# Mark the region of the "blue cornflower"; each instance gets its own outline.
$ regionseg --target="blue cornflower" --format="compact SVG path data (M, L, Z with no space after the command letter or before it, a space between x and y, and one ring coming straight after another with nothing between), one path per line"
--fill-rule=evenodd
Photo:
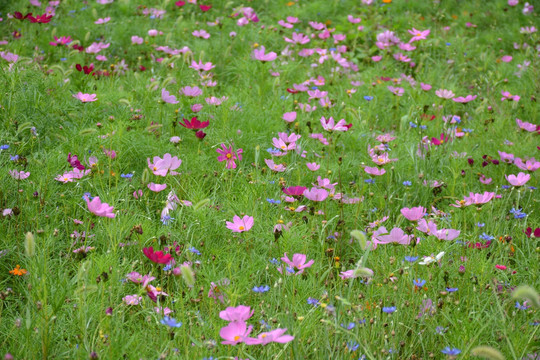
M19 159L19 155L13 155L15 156L10 156L10 160L13 161L17 161Z
M200 251L193 247L188 248L189 251L196 254L197 255L201 255Z
M267 152L271 154L276 154L282 152L278 149L274 148L269 148L268 147Z
M420 129L424 130L428 128L427 127L426 125L420 125Z
M347 342L346 346L350 353L351 352L356 351L359 347L360 346L357 342L353 341L348 341L350 342Z
M376 183L375 182L375 180L373 179L365 179L365 183L372 184Z
M446 45L449 46L452 44L449 42L447 42Z
M178 322L173 318L171 318L167 316L165 316L160 322L161 324L166 325L170 327L173 327L178 328L182 326L182 322Z
M371 211L373 213L375 212L378 211L378 208L375 207L369 211Z
M422 287L425 285L426 281L422 279L415 279L414 281L413 279L413 284L417 287L421 288Z
M390 307L383 307L382 310L383 312L388 313L390 314L395 312L396 311L396 307L394 306Z
M310 305L314 305L312 306L317 307L319 305L319 301L317 299L309 297L307 300L307 303Z
M330 50L328 51L337 51L337 48L333 47L328 49Z
M92 198L91 193L87 192L85 192L82 197L82 199L85 201L94 199L93 198L93 196Z
M525 306L525 301L523 305L520 305L520 304L517 300L515 306L517 309L524 310L526 310L530 307L526 305Z
M479 235L479 238L483 240L494 240L494 237L489 235L484 232L482 235Z
M412 182L410 181L404 181L403 184L405 186L411 186L412 184Z
M311 88L312 90L316 90L319 88L316 86L312 86Z
M447 286L446 291L450 293L458 291L458 288L448 288Z
M162 270L165 271L170 271L172 269L172 265L170 263L168 264L164 267L163 268Z
M521 219L527 216L527 214L522 212L522 209L518 209L512 208L513 209L509 212L512 214L514 214L514 218L517 219Z
M275 258L273 258L269 260L269 262L275 265L277 265L279 262L279 260Z
M272 199L270 198L265 199L271 204L280 204L281 202L280 200Z
M259 321L261 325L265 327L265 328L269 330L270 328L271 330L271 326L263 319L262 319Z
M481 223L479 221L476 225L480 228L484 227L485 225L485 223Z
M351 322L346 325L345 326L342 322L340 325L341 325L341 327L348 329L346 330L350 330L353 329L356 325L356 323L352 322Z
M445 347L441 352L447 355L457 355L461 353L461 350L460 350L456 348Z
M409 122L410 127L413 128L417 128L418 125L412 122Z
M6 144L4 145L0 145L0 150L5 150L9 149L10 146Z
M467 128L463 128L462 131L466 133L471 133L475 130Z
M67 58L60 58L61 61L67 61Z
M436 333L440 335L442 335L447 332L448 328L446 328L442 326L437 326L435 330Z
M364 96L364 99L367 101L369 101L373 100L373 96L366 96L368 95Z
M252 290L257 293L262 293L266 292L270 290L270 287L267 285L263 285L265 286L258 286L260 287L255 286Z
M512 187L508 185L507 185L502 185L501 188L504 189L508 189Z
M366 323L366 319L362 319L357 322L361 325L364 325Z
M405 256L404 259L409 262L415 262L418 258L418 256Z
M163 224L164 225L168 225L173 221L171 220L175 220L175 218L172 218L172 217L168 215L164 215L161 219L161 221Z
M286 270L288 272L294 274L295 272L294 268L290 267L287 267Z
M121 174L121 177L124 178L131 178L133 177L133 173L129 173L127 174Z

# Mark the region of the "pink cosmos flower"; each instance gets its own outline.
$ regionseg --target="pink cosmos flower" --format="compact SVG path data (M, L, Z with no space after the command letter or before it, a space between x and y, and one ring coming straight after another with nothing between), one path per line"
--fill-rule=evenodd
M233 322L244 322L250 318L254 312L249 306L240 305L236 307L227 307L226 310L220 312L219 315L220 318L226 321Z
M238 216L236 214L233 218L233 222L226 222L226 227L234 232L238 232L239 233L247 231L249 231L252 227L254 223L254 218L250 216L245 215L242 219Z
M64 173L63 175L59 175L55 177L55 180L64 183L73 182L74 178L73 177L70 173Z
M451 99L455 102L462 103L467 103L476 99L477 97L477 95L468 95L465 97L458 97Z
M235 162L235 160L242 160L242 157L243 149L238 149L235 153L232 146L227 147L225 144L221 144L222 149L216 149L216 151L221 155L217 158L219 162L226 161L227 163L226 168L229 169L235 169L237 166Z
M86 200L88 208L89 211L97 216L104 217L113 218L116 216L113 212L114 208L108 204L106 203L102 203L99 197L95 197L90 201L87 197Z
M203 29L201 30L196 30L192 32L192 35L199 38L208 39L210 36L210 34Z
M190 68L192 68L199 71L208 71L216 67L214 66L216 65L212 65L211 61L203 64L199 59L199 63L198 63L193 60L191 64Z
M414 27L412 30L408 30L409 33L414 36L410 39L410 43L412 42L426 39L429 34L430 34L430 29L422 31L418 30L417 31Z
M164 88L163 88L161 93L161 97L164 102L166 103L175 104L179 103L179 102L174 95L172 95Z
M297 116L297 113L293 111L294 112L288 112L284 113L282 119L289 123L290 123L296 120Z
M520 100L520 96L516 95L513 95L506 91L501 91L501 93L503 96L500 101L511 100L518 102Z
M378 55L374 56L371 57L372 61L377 62L381 61L382 60L382 56Z
M438 230L436 225L434 222L430 221L428 222L424 219L420 219L418 222L418 227L417 225L416 229L429 235L431 234L435 234Z
M404 93L404 89L399 87L387 86L388 90L392 92L394 95L402 97Z
M487 185L491 183L493 179L491 178L486 178L484 174L481 174L479 177L479 181L483 184Z
M152 182L147 185L147 186L151 191L155 192L159 192L167 188L167 184L156 184Z
M375 241L379 244L384 244L395 243L403 245L408 245L413 237L412 235L408 235L400 228L393 228L389 234L384 235L382 234L375 237Z
M307 36L301 33L293 32L292 35L292 39L290 39L286 37L284 37L284 40L289 43L298 44L305 44L309 42L310 42L310 38Z
M1 57L8 62L13 63L17 62L19 57L17 54L12 53L5 51L0 51L0 57Z
M348 21L353 24L356 24L361 22L361 18L354 18L353 15L348 15L347 18Z
M96 21L93 23L98 24L104 24L110 21L112 19L109 17L105 17L107 18L100 18Z
M191 110L196 113L200 111L201 109L202 111L203 105L201 104L194 104L191 106Z
M438 146L442 145L443 144L446 142L448 142L449 138L447 134L441 133L440 137L438 138L436 138L432 137L431 142L431 144Z
M501 57L501 61L507 63L511 62L513 58L511 57L513 56L507 55Z
M294 336L288 335L283 335L288 329L282 329L278 328L269 332L264 332L258 335L256 339L254 338L245 338L245 344L250 345L264 345L268 344L272 342L281 343L287 343L294 340Z
M72 41L71 37L69 36L63 36L59 38L55 36L53 36L55 40L55 41L48 43L52 46L61 46L70 44Z
M417 221L424 217L426 210L425 208L420 206L420 207L407 208L407 207L401 209L400 211L403 216L407 219L411 221Z
M182 161L177 156L172 157L169 153L163 155L163 159L157 156L153 156L153 163L150 162L150 158L147 159L148 166L154 175L161 176L165 177L168 173L172 175L177 175L178 173L174 171L181 165Z
M320 169L320 165L316 164L318 163L312 162L314 163L306 163L306 167L307 166L309 170L314 171L316 171Z
M144 40L143 38L135 35L131 37L132 44L139 44L137 45L143 44Z
M93 102L97 100L96 94L85 94L81 92L79 92L75 95L72 96L84 103L89 102Z
M13 179L20 180L22 180L27 178L30 176L30 172L18 171L14 170L10 170L9 173Z
M330 131L340 131L345 132L349 130L352 126L352 124L347 124L344 119L339 120L336 124L335 121L332 116L327 119L323 116L320 120L321 124L325 130Z
M283 20L279 20L278 23L281 26L286 28L290 28L289 29L294 27L294 25L286 22Z
M518 126L520 128L529 132L534 132L539 130L540 129L540 125L536 125L528 122L525 122L517 118L516 119L516 123Z
M181 94L182 92L185 96L192 97L196 97L202 95L202 90L196 86L192 87L188 86L186 86L180 89Z
M420 86L422 90L427 91L431 90L432 86L428 84L420 83Z
M499 156L501 161L508 164L512 164L514 161L514 154L505 153L505 152L498 151Z
M382 175L386 173L386 170L382 169L383 168L371 167L364 167L364 171L369 174L372 175L378 176Z
M253 51L253 55L254 59L261 61L266 62L274 61L277 57L277 54L274 52L270 52L266 54L265 53L265 48L264 46L260 46L260 48Z
M286 171L286 166L282 164L275 164L275 162L273 160L269 159L265 159L265 162L268 167L272 170L278 172L282 172Z
M436 237L440 240L444 240L449 241L456 239L459 236L460 232L459 230L451 229L440 229L435 232L434 235Z
M252 330L252 326L247 327L246 322L231 322L226 326L220 329L220 336L226 341L222 341L221 344L228 345L236 345L243 342L245 340Z
M142 297L137 295L127 295L122 299L126 305L140 305L138 304L142 301Z
M506 174L505 177L510 184L514 186L522 186L524 185L530 180L531 176L530 174L526 174L522 172L519 172L517 176L512 174L507 176Z
M213 96L209 98L205 98L205 100L209 105L213 105L217 106L221 105L224 101L228 100L228 97L226 96L222 96L221 98L217 98Z
M435 93L439 98L448 99L452 98L456 95L450 90L443 89L439 89L435 91Z
M323 201L327 198L329 194L327 190L323 189L319 189L315 187L310 188L312 189L306 189L303 194L303 196L312 201L320 202Z
M288 257L286 252L281 259L281 260L289 266L293 273L295 268L299 271L294 274L299 275L303 273L305 269L310 267L314 264L314 260L310 260L310 261L306 263L307 258L305 254L295 253L292 258L292 262Z
M540 162L535 160L534 156L533 158L527 159L525 163L521 158L516 158L514 162L514 165L523 170L533 172L540 168Z

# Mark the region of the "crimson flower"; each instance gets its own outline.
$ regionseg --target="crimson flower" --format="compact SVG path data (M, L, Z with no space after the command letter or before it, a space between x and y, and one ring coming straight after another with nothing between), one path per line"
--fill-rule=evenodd
M299 93L299 91L294 89L288 88L287 87L287 92L292 93L290 94L295 94Z
M28 18L31 23L48 23L51 21L52 17L52 15L42 14L44 15L39 15L35 16L29 15Z
M27 14L23 16L21 12L16 11L15 13L14 11L13 17L19 20L24 20L28 18L30 16L32 16L32 13L27 13Z
M184 117L181 123L179 120L179 124L184 127L188 129L200 130L209 126L209 121L202 122L197 119L197 117L194 117L190 120L185 119Z
M175 5L179 7L181 7L185 5L187 3L184 1L179 1L175 2Z
M431 142L434 145L438 146L443 144L449 140L449 137L443 133L442 132L439 138L436 138L432 137Z
M80 162L78 159L77 155L73 155L73 157L69 152L67 160L72 167L77 169L80 170L85 170L85 168Z
M523 231L528 238L532 237L531 236L531 235L535 237L536 238L540 238L540 228L536 228L533 232L533 229L530 227L527 228L527 229Z
M200 139L201 140L205 139L204 138L207 134L201 130L200 130L195 133L196 137Z
M173 260L172 256L169 254L165 254L164 255L162 251L154 251L153 247L148 247L150 248L143 248L143 252L145 256L153 262L155 263L162 264L166 264Z
M201 11L205 12L209 11L212 7L211 5L199 5L199 6L201 10Z
M74 44L73 47L73 49L80 51L78 52L82 52L86 49L85 48L78 44Z
M76 64L76 68L79 72L83 71L87 75L92 73L94 69L94 66L92 62L89 66L81 66L80 64Z

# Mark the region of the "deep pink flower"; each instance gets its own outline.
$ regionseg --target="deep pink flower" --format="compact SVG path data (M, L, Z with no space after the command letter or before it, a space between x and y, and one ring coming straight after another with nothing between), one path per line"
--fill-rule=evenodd
M70 44L72 41L71 37L69 36L65 36L59 37L53 36L55 40L49 43L52 46L61 46Z
M507 176L506 174L505 177L510 184L514 186L521 186L528 182L530 179L530 174L526 174L522 172L519 172L517 176L512 174Z
M179 122L180 125L188 129L192 129L199 130L205 128L209 126L209 121L205 121L203 122L199 121L197 117L192 117L190 121L184 118L180 121Z
M216 151L221 155L217 158L219 162L226 161L227 163L226 168L231 169L235 169L237 166L235 162L235 160L242 160L242 157L243 149L238 149L235 153L232 146L227 147L225 144L221 144L222 149L216 149Z
M305 269L310 267L313 265L314 261L315 260L311 260L306 263L307 258L305 254L295 253L292 258L292 262L288 257L286 252L281 259L281 260L288 265L293 271L295 267L298 271L299 270L295 275L299 275L303 273Z
M431 137L431 144L438 146L439 146L449 141L449 138L447 134L441 133L440 137L438 138Z
M163 251L154 251L153 247L149 247L147 248L143 248L143 252L146 257L150 260L155 263L162 264L167 264L171 261L173 260L171 254L164 254Z
M430 29L422 31L418 30L417 31L414 27L412 30L408 30L409 33L414 36L409 41L411 44L412 42L426 39L429 34L430 34Z
M106 203L102 203L99 197L95 197L90 201L87 197L86 199L88 210L92 213L98 216L103 217L113 218L116 216L113 212L114 208L108 204Z
M501 93L503 96L500 101L511 100L518 102L520 100L520 96L516 95L513 95L506 91L501 91Z
M282 191L287 195L299 197L304 195L303 194L304 192L307 188L302 186L291 186L293 187L282 188Z
M238 216L236 214L233 218L233 222L226 222L226 227L234 232L238 232L239 233L247 231L249 231L252 227L254 223L254 218L250 216L245 215L242 219Z

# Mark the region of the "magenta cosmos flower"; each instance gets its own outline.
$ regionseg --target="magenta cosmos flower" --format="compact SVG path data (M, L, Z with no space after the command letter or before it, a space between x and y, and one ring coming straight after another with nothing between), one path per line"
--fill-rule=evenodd
M277 54L274 52L270 52L265 54L265 48L266 47L262 46L258 49L253 50L253 57L257 60L265 62L273 61L277 58Z
M243 149L238 149L235 153L232 146L227 147L225 144L221 144L222 149L216 149L216 150L220 155L217 160L221 162L226 160L227 164L226 168L229 169L233 169L237 167L235 160L242 160L242 155Z
M250 318L254 312L249 306L240 305L236 307L227 307L226 310L220 312L219 317L224 320L231 322L244 322Z
M244 340L247 345L264 345L268 344L272 342L281 343L287 343L294 340L294 336L288 335L283 335L288 329L278 329L280 328L268 332L264 332L258 335L257 338L248 338Z
M252 330L252 326L247 327L246 322L231 322L220 330L220 336L226 341L222 341L221 344L228 345L236 345L243 342L245 340Z
M161 158L155 155L153 158L153 162L150 162L150 158L147 159L148 166L154 175L161 176L165 177L169 172L172 175L177 175L178 173L174 171L181 165L182 161L178 157L174 156L174 158L171 154L167 153Z
M113 212L114 208L108 204L106 203L102 203L99 197L94 197L90 202L88 198L86 200L88 208L89 211L97 216L103 217L114 218L115 214Z
M226 227L234 232L242 233L241 232L249 231L252 227L254 223L254 218L250 216L245 215L242 219L238 216L236 214L233 218L233 222L226 222Z
M339 120L336 124L335 121L331 116L327 119L323 116L320 120L321 124L325 130L330 131L340 131L345 132L349 130L352 126L352 124L347 124L345 120L343 119Z
M528 182L530 179L530 174L526 174L522 172L519 172L517 176L512 174L507 176L506 174L505 177L510 184L514 186L521 186Z
M89 102L93 102L97 100L96 94L87 94L80 92L76 93L78 94L73 95L73 97L79 100L84 103Z
M303 273L305 269L310 267L313 265L314 261L313 259L306 263L307 258L305 254L295 253L292 258L292 262L288 257L286 252L281 259L281 260L288 265L292 271L293 273L295 268L300 271L296 272L296 275L299 275Z

